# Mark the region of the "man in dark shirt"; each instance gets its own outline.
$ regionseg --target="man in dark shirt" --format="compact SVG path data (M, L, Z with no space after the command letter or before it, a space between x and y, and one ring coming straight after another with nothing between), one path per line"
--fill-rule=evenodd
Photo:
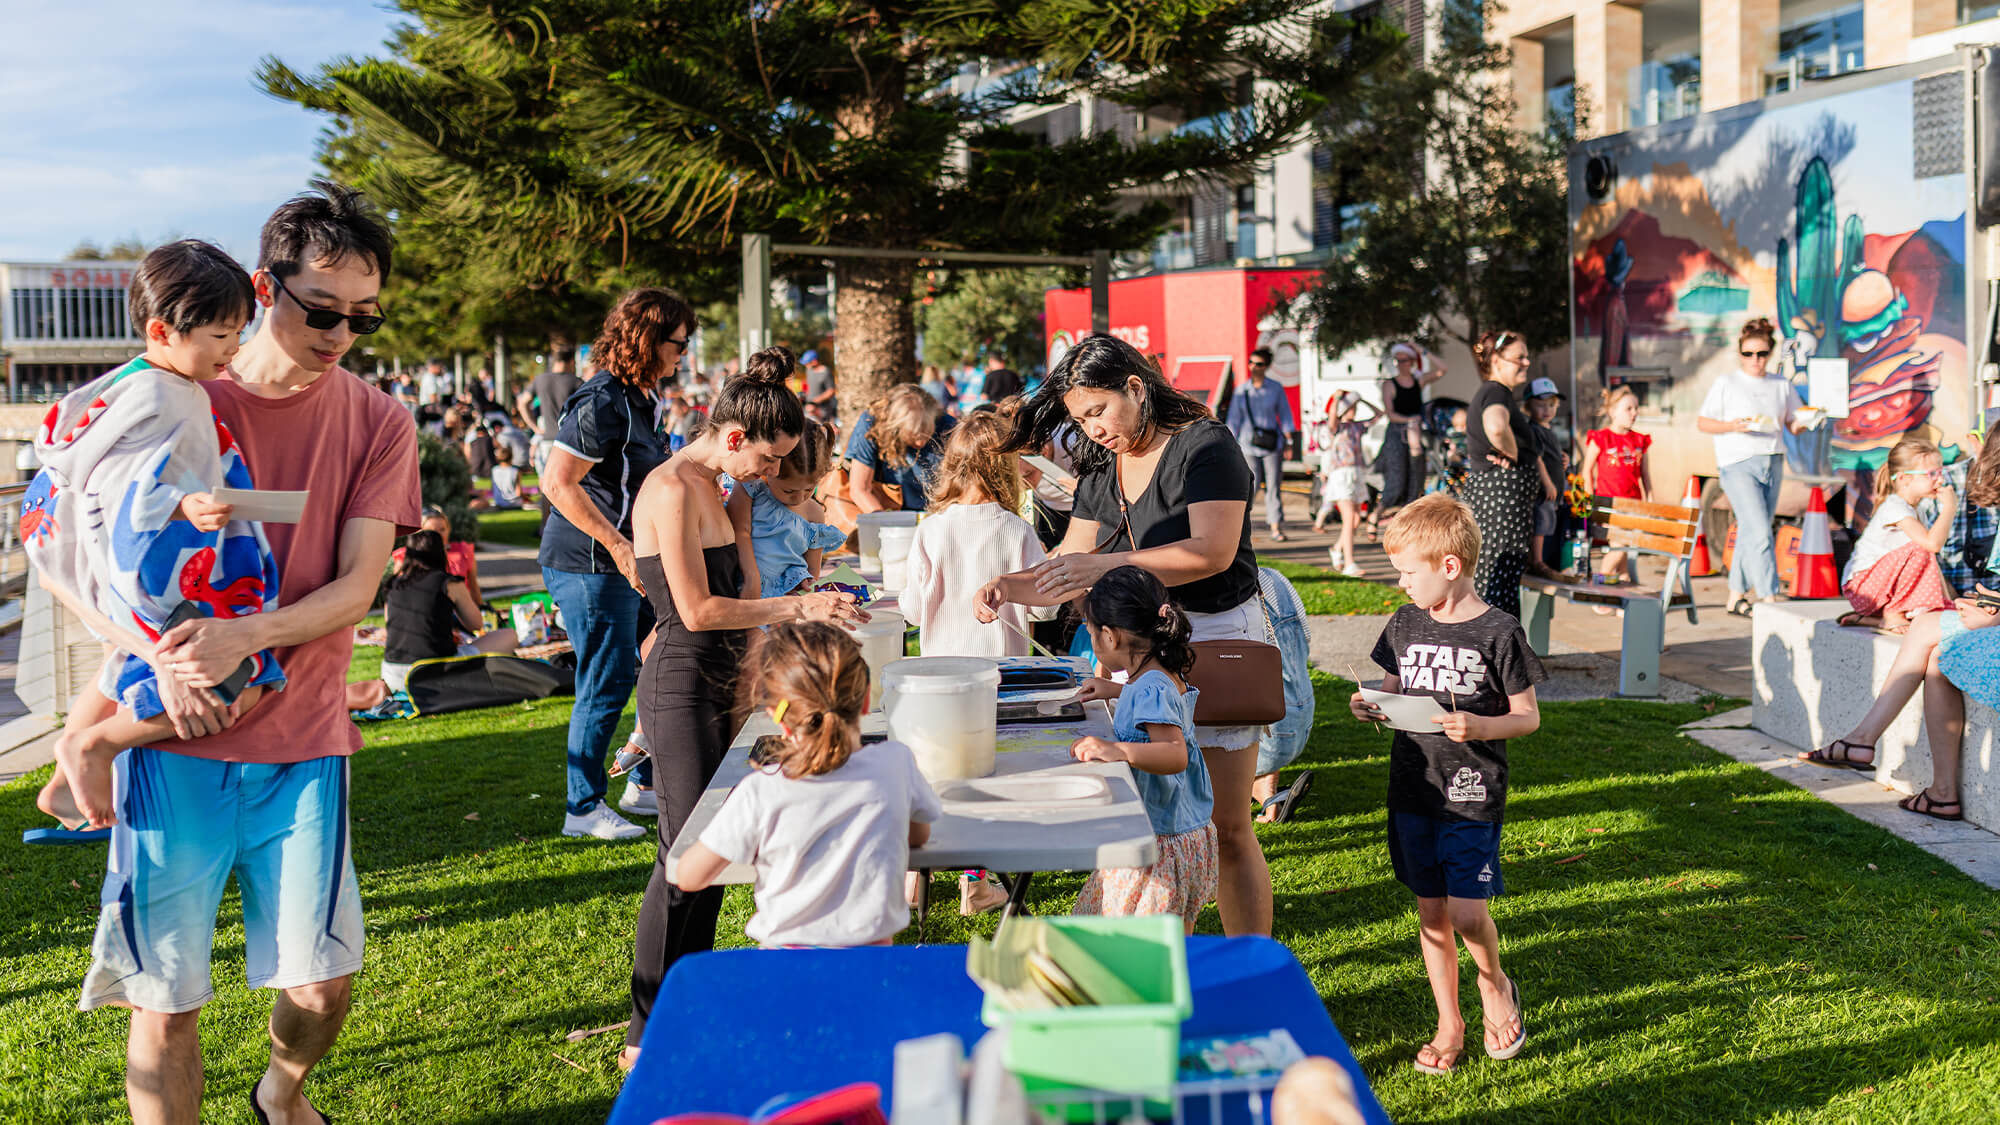
M581 385L571 368L572 353L564 349L552 352L548 368L536 376L516 400L517 410L533 435L532 447L534 468L538 474L544 470L548 450L555 437L563 406Z
M1025 382L1019 374L1006 366L1006 357L996 350L987 357L988 369L982 387L982 396L987 402L995 403L1020 394L1025 390Z

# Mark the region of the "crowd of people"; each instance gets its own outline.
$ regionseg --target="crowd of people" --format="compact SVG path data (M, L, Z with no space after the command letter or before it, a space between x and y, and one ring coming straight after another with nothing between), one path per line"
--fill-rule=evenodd
M420 509L417 429L430 426L496 482L492 503L520 502L519 458L532 464L549 507L537 558L575 654L575 698L567 723L565 836L620 840L646 833L610 807L606 756L636 691L638 719L620 810L659 819L652 870L633 925L632 1014L620 1063L633 1065L668 971L680 957L714 947L727 865L755 869L750 938L769 947L883 944L910 922L909 860L943 810L908 746L861 739L870 673L850 629L871 619L853 593L814 584L862 512L923 511L899 602L926 655L1020 656L1033 630L1082 630L1096 666L1081 695L1113 704L1110 733L1074 741L1075 760L1128 763L1159 848L1150 866L1092 872L1077 913L1178 915L1188 933L1211 900L1228 935L1271 934L1273 884L1253 819L1261 725L1209 710L1191 645L1271 636L1250 530L1260 484L1267 530L1284 539L1279 483L1297 423L1261 349L1222 420L1114 335L1084 337L1032 389L996 356L970 409L947 377L891 388L840 428L834 376L816 354L769 347L712 380L682 374L696 315L676 293L656 286L628 291L606 317L583 375L561 351L506 410L479 378L456 390L438 363L376 389L340 366L346 351L384 323L378 296L392 257L387 227L356 192L323 183L270 218L251 275L206 243L179 242L148 255L132 293L146 354L64 400L43 440L48 528L28 542L44 581L107 641L106 675L72 704L43 808L114 833L83 1007L129 1006L128 1094L136 1120L195 1121L203 1088L196 1015L212 995L207 954L226 878L242 887L250 984L276 989L269 1064L249 1095L259 1121L318 1122L303 1083L338 1035L366 941L347 828L348 757L361 747L343 692L354 634L387 571L389 687L425 658L513 649L511 630L485 628L475 558L443 511ZM1473 349L1483 384L1465 411L1465 499L1424 491L1422 391L1443 369L1415 346L1399 347L1385 382L1382 541L1408 603L1376 639L1377 691L1432 700L1436 730L1395 730L1388 779L1388 855L1412 894L1438 1025L1412 1065L1449 1075L1464 1054L1457 945L1477 966L1485 1054L1512 1059L1529 1039L1520 988L1503 969L1488 899L1500 893L1509 740L1535 732L1542 670L1519 625L1519 582L1544 542L1570 461L1550 431L1556 388L1530 382L1526 340L1502 330ZM1822 765L1872 769L1874 739L1921 686L1938 776L1906 809L1957 820L1956 763L1964 693L2000 704L1991 646L2000 593L1947 581L1937 553L1979 554L1961 509L2000 501L2000 470L1984 452L1964 471L1963 507L1937 446L1912 439L1891 452L1844 586L1861 622L1905 633L1890 688L1854 732L1807 757ZM1768 447L1777 426L1809 426L1787 384L1764 373L1773 333L1759 320L1742 332L1743 368L1701 410L1741 522L1768 516L1783 466ZM1340 397L1317 436L1326 493L1317 521L1341 513L1341 564L1353 569L1365 407ZM1587 482L1613 495L1651 495L1633 402L1614 393L1581 458ZM668 855L753 709L779 730L669 877ZM118 565L65 530L71 508L131 478L158 500L120 513ZM178 476L103 439L142 419L194 422ZM310 494L296 524L237 520L217 490L251 486ZM1776 597L1764 564L1769 526L1741 536L1731 596ZM1352 717L1382 724L1381 698L1355 692ZM266 311L248 343L236 342L255 307Z

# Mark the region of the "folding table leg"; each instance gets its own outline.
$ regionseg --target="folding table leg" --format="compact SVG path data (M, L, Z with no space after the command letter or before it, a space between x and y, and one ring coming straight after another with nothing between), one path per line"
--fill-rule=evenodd
M1633 697L1657 697L1659 693L1659 665L1664 643L1664 610L1661 602L1651 598L1633 598L1626 601L1619 675L1619 695Z
M923 868L919 873L921 881L918 897L915 904L915 912L920 941L925 931L924 928L927 921L929 899L931 894L932 870Z
M1548 655L1550 642L1549 637L1555 598L1537 589L1523 587L1520 591L1523 614L1523 627L1532 651L1539 655Z
M994 872L1008 890L1008 899L1001 912L1000 919L1001 923L1018 914L1023 915L1029 914L1027 899L1033 872L1024 872L1011 875Z

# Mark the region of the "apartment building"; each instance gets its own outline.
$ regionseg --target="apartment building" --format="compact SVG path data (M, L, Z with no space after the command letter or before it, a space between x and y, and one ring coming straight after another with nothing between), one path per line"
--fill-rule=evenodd
M1533 128L1573 113L1580 93L1587 108L1581 134L1598 136L1661 123L1782 93L1814 80L1942 56L1961 43L2000 42L2000 0L1649 0L1640 4L1591 0L1513 0L1494 20L1489 33L1512 48L1516 98L1522 125Z
M142 351L142 341L129 322L128 293L137 261L73 261L57 263L0 263L0 368L4 368L6 404L46 403Z

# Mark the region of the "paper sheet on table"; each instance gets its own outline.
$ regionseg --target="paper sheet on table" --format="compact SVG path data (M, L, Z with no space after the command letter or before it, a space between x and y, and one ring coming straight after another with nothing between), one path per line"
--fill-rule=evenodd
M232 505L231 517L237 519L279 523L298 523L302 517L309 492L304 490L292 491L256 490L217 488L213 494L218 502Z
M1074 495L1078 479L1071 473L1047 458L1037 455L1027 454L1019 457L1023 463L1033 467L1042 474L1043 478L1064 491Z
M1385 715L1391 728L1404 731L1436 733L1442 729L1431 719L1451 709L1428 696L1413 696L1362 688L1361 693L1365 701L1374 705Z

